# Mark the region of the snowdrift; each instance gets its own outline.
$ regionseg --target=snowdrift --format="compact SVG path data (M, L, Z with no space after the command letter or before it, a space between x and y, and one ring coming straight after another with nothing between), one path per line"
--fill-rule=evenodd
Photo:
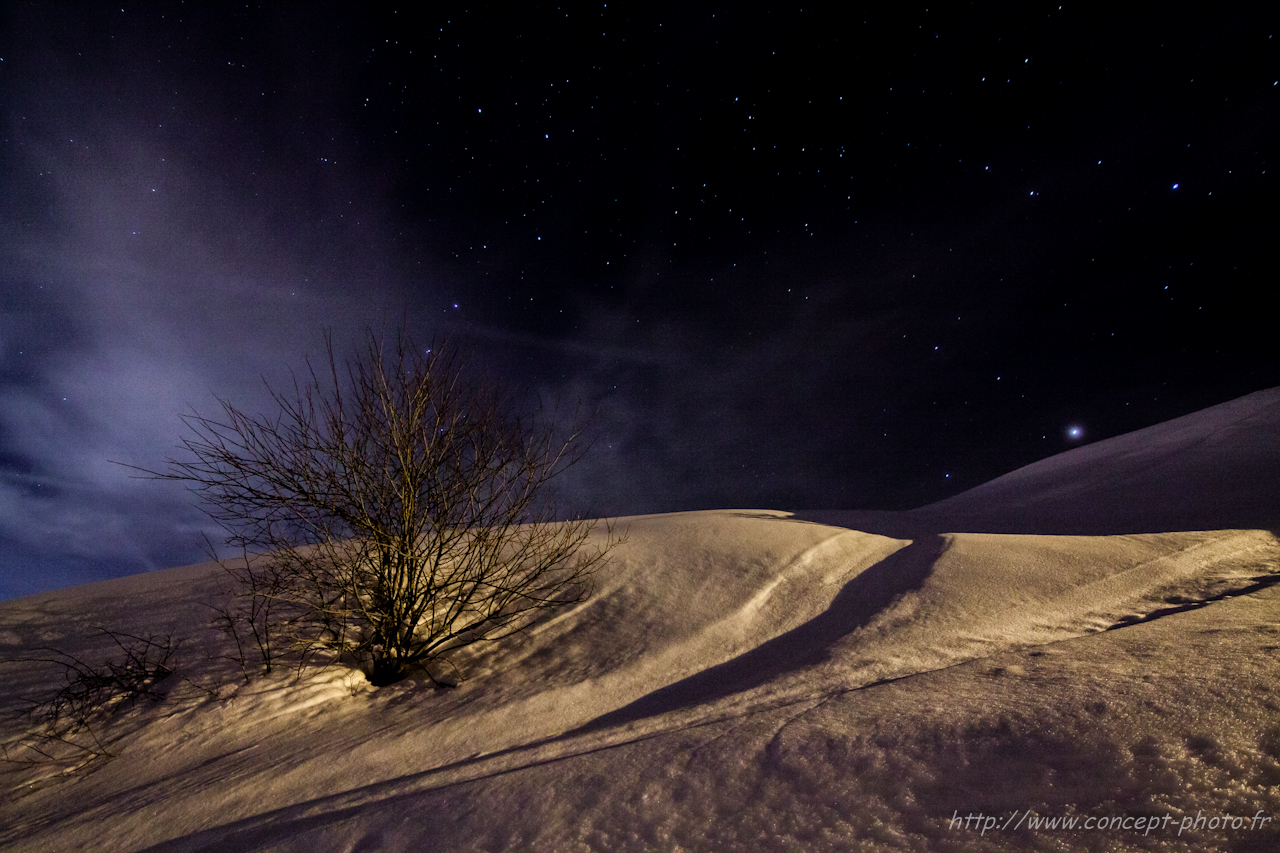
M0 848L18 850L1074 850L1280 850L1280 549L1275 522L1280 394L1275 389L1035 464L935 506L900 514L709 511L620 519L627 537L587 602L552 616L524 636L455 659L466 678L455 690L409 681L375 691L359 673L337 668L245 682L227 659L227 639L208 625L221 574L209 563L0 602L0 656L12 660L47 645L87 659L111 653L93 626L183 637L165 701L128 708L100 733L115 756L66 774L53 765L1 770ZM56 669L12 661L0 670L1 737L12 749L23 733L14 711L58 686Z

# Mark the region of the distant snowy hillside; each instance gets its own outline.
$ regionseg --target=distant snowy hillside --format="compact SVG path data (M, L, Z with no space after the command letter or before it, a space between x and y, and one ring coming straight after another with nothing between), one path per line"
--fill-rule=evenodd
M1177 530L1280 527L1280 388L1272 388L1147 428L1073 449L1024 467L948 499L908 514L939 529L987 532L1081 534L1139 533Z

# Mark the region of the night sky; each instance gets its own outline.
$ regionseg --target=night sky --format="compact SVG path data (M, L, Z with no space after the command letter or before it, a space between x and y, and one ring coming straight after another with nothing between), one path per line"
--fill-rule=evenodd
M1279 384L1276 259L1280 70L1273 3L1206 5L1192 16L1161 7L888 3L869 12L752 3L441 4L369 11L367 5L178 3L68 4L12 2L0 8L0 597L204 559L202 532L216 533L177 484L135 479L109 459L154 468L176 452L184 409L214 413L214 394L264 412L262 378L277 384L322 351L324 326L341 342L407 320L421 341L448 332L496 376L545 398L595 411L593 452L561 484L567 501L599 515L733 507L906 509L940 499L1047 456Z

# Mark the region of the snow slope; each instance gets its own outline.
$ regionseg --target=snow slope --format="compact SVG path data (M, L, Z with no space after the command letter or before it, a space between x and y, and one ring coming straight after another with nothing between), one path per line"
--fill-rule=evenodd
M174 569L0 603L0 657L17 658L48 645L98 660L111 651L92 626L184 636L165 703L138 705L101 731L115 757L62 776L54 766L1 769L0 848L7 850L942 850L1280 850L1280 540L1260 520L1275 507L1162 498L1161 471L1215 495L1213 483L1253 483L1245 465L1265 470L1280 394L1264 393L1049 460L957 497L945 510L983 525L939 527L942 511L866 516L875 532L774 511L710 511L621 519L627 538L588 602L557 614L522 638L457 659L466 679L454 690L411 681L375 690L357 673L335 669L245 683L226 659L226 640L207 624L220 579L216 565ZM1042 526L1061 517L1092 533L1099 511L1075 507L1109 478L1134 489L1114 510L1146 494L1154 518L1112 535L1046 535ZM57 673L44 665L16 662L0 667L0 712L57 685ZM1106 829L1034 826L1042 818L1130 820ZM988 532L1005 513L1029 506L1020 532ZM7 712L0 733L12 750L23 730ZM1170 519L1216 519L1213 525L1164 525ZM1133 821L1155 816L1160 823L1145 834Z
M946 529L1074 534L1150 532L1231 527L1280 528L1280 387L1255 393L1151 427L1068 451L1022 468L916 512Z

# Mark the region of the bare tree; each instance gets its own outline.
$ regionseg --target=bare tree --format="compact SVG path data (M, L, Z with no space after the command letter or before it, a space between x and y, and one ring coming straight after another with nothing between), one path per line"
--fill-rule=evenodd
M236 587L220 618L239 643L253 642L267 671L287 653L300 665L316 654L364 665L372 683L385 686L419 669L437 682L450 653L470 644L502 638L527 628L541 612L581 601L589 594L591 577L617 542L611 527L588 548L595 520L559 517L546 489L549 481L580 457L580 431L559 438L552 424L521 412L488 383L471 380L465 366L447 345L420 351L402 331L390 346L369 331L362 351L340 370L330 333L325 333L327 364L320 374L309 361L307 376L286 395L267 386L280 411L270 418L250 416L222 399L220 419L191 414L183 418L195 436L183 440L191 458L168 461L168 471L152 475L188 483L246 559L228 567Z

